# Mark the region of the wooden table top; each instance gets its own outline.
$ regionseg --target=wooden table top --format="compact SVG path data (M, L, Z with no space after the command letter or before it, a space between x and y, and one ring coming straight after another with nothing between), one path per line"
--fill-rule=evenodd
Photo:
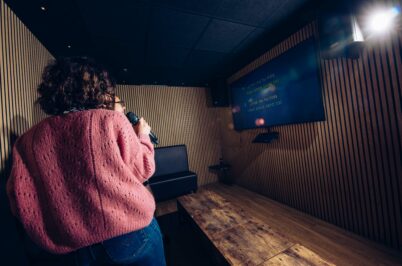
M326 261L312 251L301 245L290 241L284 233L273 230L269 225L252 216L226 199L214 192L206 189L194 194L186 195L178 198L178 202L192 218L198 226L231 265L335 265Z

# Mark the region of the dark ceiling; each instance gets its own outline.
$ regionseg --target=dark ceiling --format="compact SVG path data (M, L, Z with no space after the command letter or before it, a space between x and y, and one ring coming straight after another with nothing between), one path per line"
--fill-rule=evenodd
M257 56L278 40L285 29L277 27L292 19L305 16L306 10L311 10L312 1L304 0L120 0L113 1L99 0L59 0L55 1L27 0L14 1L8 0L8 4L27 26L54 56L87 55L106 65L112 72L119 83L134 84L158 84L186 86L203 86L217 78L225 78Z

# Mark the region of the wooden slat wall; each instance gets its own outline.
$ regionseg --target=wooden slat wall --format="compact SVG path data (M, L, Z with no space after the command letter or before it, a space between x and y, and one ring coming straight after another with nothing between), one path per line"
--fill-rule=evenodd
M30 127L39 121L45 116L43 112L33 104L37 97L36 92L36 87L40 80L40 77L44 67L52 57L50 54L36 38L22 23L4 2L0 0L0 157L0 214L2 226L0 230L1 239L0 244L2 248L2 264L13 261L13 265L27 265L27 261L22 244L18 236L14 219L10 213L8 206L8 200L5 192L5 184L9 174L11 160L10 156L12 143L16 137L22 134Z
M208 166L218 164L221 153L219 125L217 123L218 108L208 108L205 88L172 87L162 86L143 86L119 85L116 92L127 104L127 111L132 111L138 115L144 117L148 122L158 137L160 142L160 147L180 144L186 144L188 152L189 164L190 170L195 171L198 175L198 184L201 186L216 181L217 175L208 170Z
M273 127L274 131L280 132L280 139L272 144L251 144L252 139L262 130L250 130L239 133L233 130L231 111L227 109L221 111L222 146L224 159L233 166L231 173L238 184L317 217L368 238L398 249L402 249L402 223L401 219L402 203L401 135L402 129L401 98L402 67L401 53L402 33L388 37L384 40L373 43L365 49L360 59L355 60L343 58L328 60L320 60L321 70L321 79L326 120L322 122ZM241 70L229 79L229 84L264 63L276 57L301 41L311 36L318 36L316 22L306 26Z
M34 103L37 97L36 87L39 82L44 67L53 57L28 29L25 26L4 2L0 0L1 11L0 40L0 77L1 83L0 106L0 144L1 148L0 152L1 156L0 168L1 173L7 173L9 155L11 151L11 143L15 137L20 135L33 125L42 119L45 115Z

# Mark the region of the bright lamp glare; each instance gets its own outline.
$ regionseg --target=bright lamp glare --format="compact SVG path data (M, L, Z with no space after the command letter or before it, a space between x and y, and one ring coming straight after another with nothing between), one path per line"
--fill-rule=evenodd
M393 25L394 19L400 14L399 9L394 7L394 8L389 9L385 10L378 10L376 11L371 15L369 25L371 30L375 33L380 33L385 32L391 29Z

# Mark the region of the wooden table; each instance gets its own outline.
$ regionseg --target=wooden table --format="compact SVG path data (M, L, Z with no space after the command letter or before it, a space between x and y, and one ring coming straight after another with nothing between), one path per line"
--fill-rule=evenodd
M326 261L310 250L300 244L294 243L289 240L284 233L273 230L269 225L252 216L226 199L214 192L206 189L194 194L183 196L178 199L178 210L191 219L208 239L228 264L235 265L335 265Z

